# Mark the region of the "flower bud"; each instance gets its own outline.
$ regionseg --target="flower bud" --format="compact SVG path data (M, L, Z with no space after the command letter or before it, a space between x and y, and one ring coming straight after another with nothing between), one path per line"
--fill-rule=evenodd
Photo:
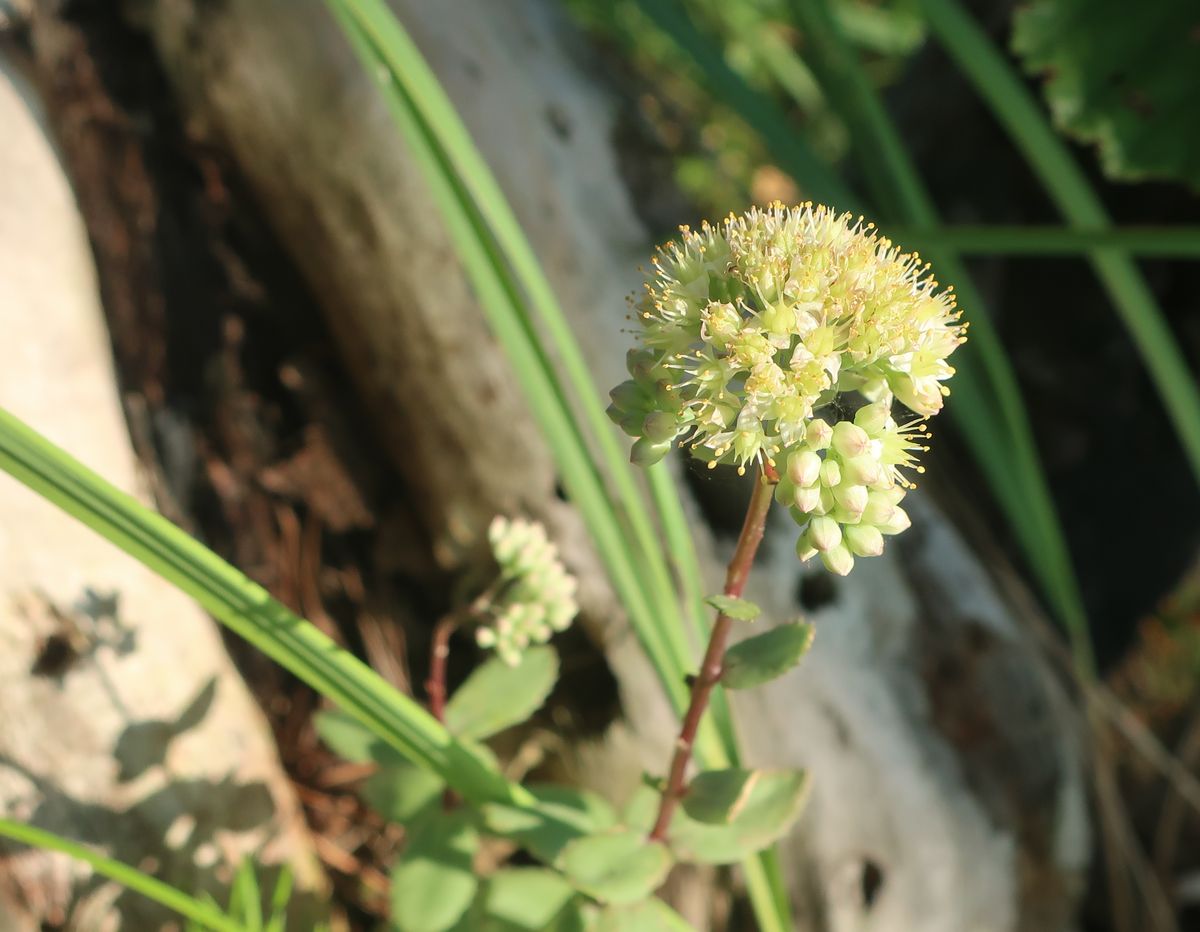
M863 455L842 461L842 478L856 485L875 486L883 479L883 469L880 463L869 455Z
M868 495L867 505L862 514L861 519L862 523L878 526L886 524L891 521L896 507L887 496L875 490L871 490Z
M848 421L839 421L832 429L832 446L835 451L845 458L859 457L867 451L870 439L865 430L855 424Z
M826 458L821 467L820 474L821 484L827 487L833 487L838 485L841 481L841 471L840 466L837 460L833 458Z
M842 576L848 575L854 564L854 559L849 550L843 543L827 551L821 552L821 558L827 569L836 574Z
M631 450L630 462L635 465L645 467L660 461L670 450L672 445L670 440L655 442L647 437L640 437L634 444Z
M793 499L795 506L803 513L807 514L814 511L819 507L821 499L821 487L814 485L804 488L797 488L794 490Z
M843 483L833 488L835 502L849 512L857 516L861 516L868 502L868 491L865 486Z
M823 552L839 545L842 538L842 533L840 525L830 517L824 516L817 516L812 519L809 525L808 536L811 546L818 550Z
M882 553L884 544L882 535L876 527L864 524L847 526L843 531L844 540L848 548L854 555L862 557L877 556Z
M854 423L861 428L869 435L874 435L883 430L890 416L890 406L881 401L861 407L855 414Z
M802 563L809 560L819 552L812 546L808 530L807 529L799 535L796 547L796 552L799 559Z
M810 422L806 431L805 438L808 446L814 450L819 451L827 449L830 445L832 437L832 428L822 419L818 418Z
M664 411L653 411L645 416L642 425L641 436L653 443L671 442L679 431L678 419L674 414Z
M911 526L911 522L906 512L898 506L895 506L893 513L888 521L877 526L881 532L886 535L894 535L902 532Z
M814 485L819 478L822 465L822 461L818 454L808 449L801 452L794 453L789 457L787 469L789 478L798 486L805 487Z

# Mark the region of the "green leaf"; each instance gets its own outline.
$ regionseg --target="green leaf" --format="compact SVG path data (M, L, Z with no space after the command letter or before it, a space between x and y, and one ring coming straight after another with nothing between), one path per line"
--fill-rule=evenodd
M816 631L811 624L796 622L783 625L735 644L726 653L721 678L722 685L732 689L744 689L760 685L783 675L796 665L811 646Z
M732 768L723 770L706 771L696 775L690 782L682 799L682 805L687 815L698 822L710 824L726 824L735 818L747 802L761 771Z
M668 841L673 852L679 860L694 863L723 864L734 863L772 844L786 833L802 810L807 794L809 780L806 772L795 770L760 771L735 818L726 825L706 825L692 819L684 812L678 812L668 832Z
M409 763L405 757L378 737L356 719L341 711L328 710L318 712L314 718L314 724L318 735L330 749L346 760L357 763L376 763L382 766L402 766Z
M478 837L469 811L460 809L450 812L440 812L423 821L407 843L401 859L391 874L392 927L400 932L445 932L453 927L467 910L475 896L479 883L473 868L473 859L478 847Z
M633 903L650 895L664 880L672 864L670 852L661 843L649 841L642 832L618 830L607 834L585 836L568 844L561 854L561 866L568 879L579 889L600 901L617 904Z
M1058 126L1082 142L1099 145L1104 171L1111 177L1127 180L1158 178L1183 181L1200 188L1200 124L1195 117L1196 102L1200 99L1200 75L1196 35L1200 20L1195 2L1164 0L1138 16L1124 0L1035 0L1016 11L1012 44L1027 70L1043 77L1042 89Z
M668 832L668 845L678 861L691 863L728 864L743 859L773 843L785 834L803 809L810 782L806 772L795 770L765 770L760 772L734 819L726 825L704 824L692 818L683 809L677 810ZM648 831L654 820L659 804L659 795L646 788L639 788L624 811L624 824L635 830Z
M494 656L474 671L448 701L445 712L445 720L448 730L462 738L482 739L524 721L542 706L557 680L559 666L556 653L551 647L539 646L526 651L520 664L511 667Z
M744 599L722 594L707 596L705 602L722 614L735 620L751 622L761 614L760 608L754 603Z
M692 927L662 901L656 898L650 898L638 903L626 906L611 905L604 908L589 928L589 932L692 932Z
M610 829L617 821L610 806L594 794L566 787L545 785L529 787L530 791L538 800L537 811L504 805L485 805L481 811L486 832L517 842L545 863L556 865L563 849L575 839Z
M576 891L560 873L540 868L500 869L489 878L479 898L477 914L473 916L471 928L477 932L571 932L581 926L582 922L577 909L573 909L577 896Z
M445 782L435 774L406 762L401 762L381 769L366 779L360 790L360 795L376 812L388 821L407 825L421 812L441 798L446 786Z

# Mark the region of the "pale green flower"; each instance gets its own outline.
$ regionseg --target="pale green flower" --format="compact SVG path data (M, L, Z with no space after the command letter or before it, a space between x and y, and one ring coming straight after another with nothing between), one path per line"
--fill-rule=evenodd
M559 559L557 548L549 541L543 525L520 518L512 519L497 515L488 528L489 543L500 570L500 577L485 607L492 617L491 623L476 629L476 641L482 648L494 648L501 659L511 665L519 664L523 651L531 644L547 642L554 633L567 629L578 612L576 599L577 581L566 570Z
M938 413L948 390L943 383L955 372L946 360L965 338L952 293L940 290L917 255L904 253L860 219L808 204L789 209L778 204L693 230L683 227L679 238L659 248L644 294L636 306L642 346L628 354L629 380L613 390L609 415L636 440L631 459L642 466L657 461L677 442L711 467L728 462L743 472L749 464L787 465L779 491L803 527L799 552L806 558L818 553L834 572L849 572L855 557L879 553L882 535L896 533L908 522L899 502L926 435L918 420L900 426L891 416L894 399L923 419ZM870 402L852 421L829 424L817 417L843 392L856 392Z

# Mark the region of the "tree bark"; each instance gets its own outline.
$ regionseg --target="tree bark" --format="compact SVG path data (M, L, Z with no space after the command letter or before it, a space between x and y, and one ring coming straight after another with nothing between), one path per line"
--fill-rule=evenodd
M494 513L525 513L545 522L583 584L582 599L589 626L620 683L624 719L611 727L603 743L574 749L578 778L618 797L636 786L642 770L666 767L675 725L628 629L576 513L557 496L555 468L502 353L487 330L419 173L381 100L318 0L159 0L143 4L140 13L196 133L230 153L317 296L377 428L403 473L443 568L465 568ZM914 527L880 559L861 561L850 578L830 583L824 604L808 613L819 629L815 649L799 671L763 691L738 698L739 726L753 764L804 764L815 773L815 796L788 845L788 881L805 929L1052 930L1067 924L1086 863L1087 831L1078 716L1027 632L1031 602L1018 586L998 583L927 497L914 494ZM399 0L393 4L451 95L520 217L605 388L622 379L624 297L636 287L634 268L648 253L648 236L637 219L612 146L613 104L578 63L584 49L550 0ZM767 530L766 555L746 591L779 621L800 614L796 591L816 577L793 558L794 528L783 522ZM695 530L715 581L726 550L697 520ZM702 925L709 907L690 902L689 914Z

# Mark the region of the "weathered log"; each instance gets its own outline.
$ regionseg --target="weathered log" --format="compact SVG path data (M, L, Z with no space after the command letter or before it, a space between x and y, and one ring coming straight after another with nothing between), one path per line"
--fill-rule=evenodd
M324 885L293 790L282 772L269 729L226 653L214 623L172 587L8 476L0 476L0 813L87 842L196 895L206 890L224 899L234 870L244 856L254 856L264 883L285 864L297 877L296 917L311 923ZM68 183L45 131L36 95L18 71L16 52L0 45L0 325L8 345L0 375L0 403L129 493L149 500L137 470L121 409L88 241ZM171 914L63 857L0 841L0 929L7 931L61 926L84 930L159 928Z
M461 566L494 513L522 511L547 522L583 583L585 612L620 683L625 718L601 745L577 748L580 778L617 795L635 785L643 767L661 768L669 752L671 723L574 511L557 497L555 468L465 281L417 167L410 159L372 80L362 72L319 0L146 1L139 9L195 132L231 154L319 300L378 429L405 475L442 566ZM1022 623L1029 599L1010 597L927 499L907 540L854 571L811 616L820 627L816 648L799 672L738 704L750 761L811 766L817 791L789 847L788 876L804 929L1055 930L1067 924L1088 849L1077 718ZM604 387L621 378L623 300L647 240L617 169L611 138L612 104L576 63L582 48L550 0L406 1L393 3L447 88L520 216ZM811 574L792 557L793 530L780 523L752 583L755 596L780 620L797 613L798 582ZM714 559L723 553L698 521L695 532ZM707 910L688 904L698 924Z

